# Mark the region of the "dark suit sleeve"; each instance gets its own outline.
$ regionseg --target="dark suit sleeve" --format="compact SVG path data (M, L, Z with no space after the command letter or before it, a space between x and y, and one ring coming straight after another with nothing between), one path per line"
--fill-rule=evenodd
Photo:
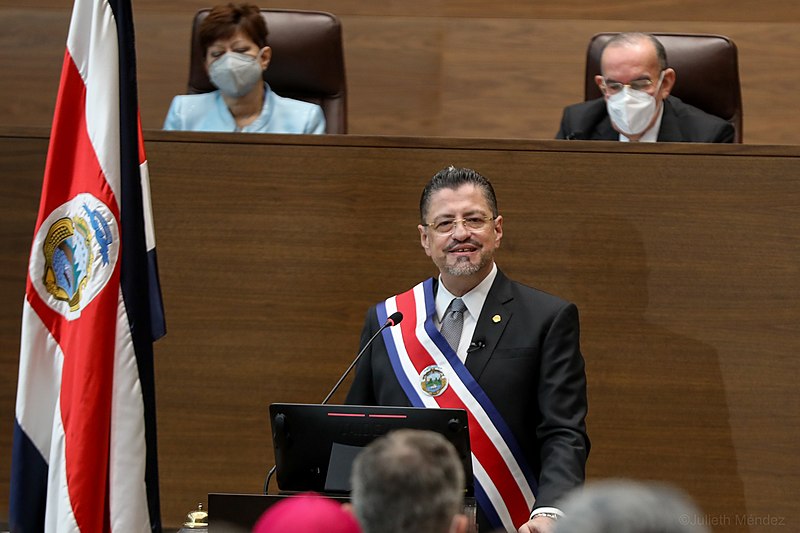
M364 354L356 367L355 376L346 397L345 403L355 405L376 405L377 401L373 383L372 366L371 362L372 356L372 350L368 349ZM368 311L362 330L359 351L365 346L367 342L375 333L379 328L376 308L374 307Z
M611 127L607 112L605 100L600 98L564 107L560 127L556 139L581 140L618 140L618 135Z
M539 384L537 396L541 418L536 434L540 444L541 469L536 507L553 506L558 504L558 500L571 489L583 483L585 476L585 465L590 445L584 422L587 411L587 399L584 361L580 351L578 310L574 304L565 304L557 313L543 342Z
M736 134L733 125L725 119L705 112L691 105L685 103L675 96L670 95L664 102L664 112L659 133L658 140L666 142L692 142L715 143L732 143Z
M718 143L733 143L735 135L735 130L732 124L726 121L725 121L713 142Z
M690 108L684 104L687 111L679 118L680 122L681 138L673 140L680 142L733 143L735 130L731 123L721 118L704 113L696 109Z

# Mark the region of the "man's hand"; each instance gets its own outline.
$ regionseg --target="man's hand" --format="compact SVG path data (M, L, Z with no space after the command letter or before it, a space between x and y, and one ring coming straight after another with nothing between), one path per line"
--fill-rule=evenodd
M551 518L543 516L534 516L533 518L519 528L518 533L551 533L555 526L555 521Z

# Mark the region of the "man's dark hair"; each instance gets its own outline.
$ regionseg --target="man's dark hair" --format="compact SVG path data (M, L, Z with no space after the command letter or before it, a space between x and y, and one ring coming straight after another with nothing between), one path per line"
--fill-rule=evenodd
M465 184L472 184L482 190L492 212L492 217L497 217L498 213L496 196L493 188L490 182L484 177L476 171L468 168L458 168L450 166L435 174L425 187L422 193L420 201L420 219L422 224L428 223L425 219L429 206L431 196L436 192L443 189L456 189Z
M651 42L654 46L661 70L668 68L667 56L664 46L657 38L650 34L641 32L624 32L615 35L603 46L603 53L608 46L630 45L634 45L639 43L644 40Z

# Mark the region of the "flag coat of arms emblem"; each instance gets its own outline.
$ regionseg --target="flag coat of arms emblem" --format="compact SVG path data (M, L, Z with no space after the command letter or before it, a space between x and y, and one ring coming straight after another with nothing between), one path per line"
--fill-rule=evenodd
M160 531L152 342L165 332L156 261L148 176L138 111L131 0L75 0L52 128L40 205L31 248L23 309L19 375L15 413L9 519L12 531Z

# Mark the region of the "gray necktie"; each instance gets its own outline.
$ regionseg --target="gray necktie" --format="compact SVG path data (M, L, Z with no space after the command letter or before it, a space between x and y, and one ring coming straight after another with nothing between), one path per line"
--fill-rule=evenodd
M466 306L461 298L456 298L452 300L442 321L441 332L444 337L456 353L457 352L463 327L463 314L466 309Z

